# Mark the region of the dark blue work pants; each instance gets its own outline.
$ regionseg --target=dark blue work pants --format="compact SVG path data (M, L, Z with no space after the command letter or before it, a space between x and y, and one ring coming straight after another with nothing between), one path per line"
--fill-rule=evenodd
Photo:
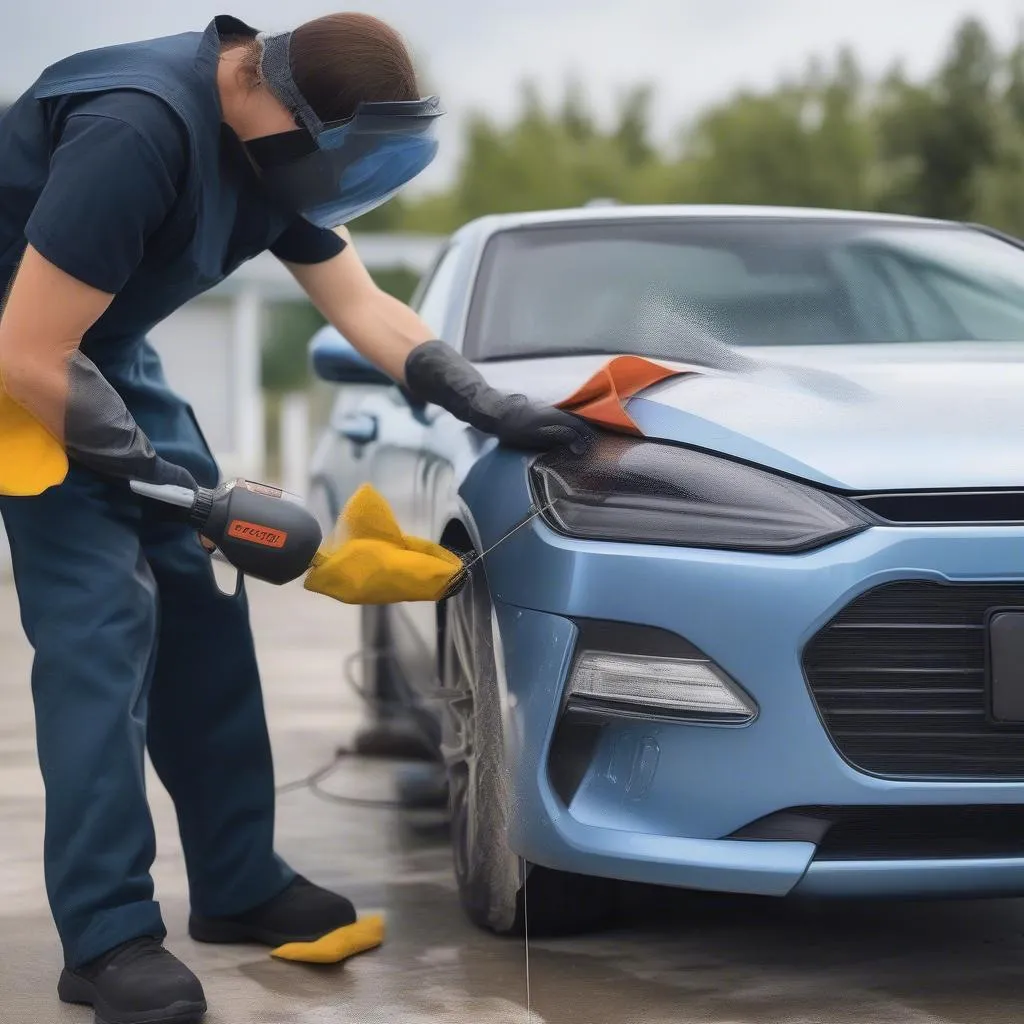
M209 559L191 528L161 521L125 488L74 465L65 483L37 497L0 500L0 508L9 538L23 625L35 653L32 674L38 753L46 789L45 877L48 895L68 965L77 967L131 937L165 934L150 873L156 839L144 789L145 750L175 803L194 911L207 916L230 915L269 899L283 889L294 875L273 853L274 791L272 762L246 598L224 596L215 584ZM162 456L188 468L200 483L213 485L218 470L188 406L168 389L156 352L141 338L102 358L90 352Z

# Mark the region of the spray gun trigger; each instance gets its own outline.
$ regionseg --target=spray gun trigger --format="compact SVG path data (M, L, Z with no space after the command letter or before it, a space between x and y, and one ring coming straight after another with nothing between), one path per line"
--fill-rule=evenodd
M242 591L244 574L234 566L224 554L217 548L213 548L209 553L212 574L216 588L221 595L227 597L237 597ZM233 579L233 584L229 582Z

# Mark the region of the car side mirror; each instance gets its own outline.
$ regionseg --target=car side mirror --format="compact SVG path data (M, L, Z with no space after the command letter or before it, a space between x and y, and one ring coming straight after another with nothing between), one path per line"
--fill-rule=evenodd
M318 378L331 383L394 386L394 381L365 358L332 326L324 326L311 340L309 346L310 361L313 371Z

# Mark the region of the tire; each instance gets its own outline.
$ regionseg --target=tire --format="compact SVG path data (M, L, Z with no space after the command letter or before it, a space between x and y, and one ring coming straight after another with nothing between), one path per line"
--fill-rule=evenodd
M492 613L492 605L483 569L475 566L461 591L446 602L440 665L443 692L442 749L448 774L454 868L461 905L471 923L499 935L522 936L528 922L530 935L568 935L589 931L609 921L614 886L606 880L569 874L527 865L509 848L510 795L504 761L503 719L495 653L497 630Z

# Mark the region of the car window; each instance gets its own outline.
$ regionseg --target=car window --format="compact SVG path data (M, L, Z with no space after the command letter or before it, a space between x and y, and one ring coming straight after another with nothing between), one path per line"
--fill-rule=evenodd
M699 342L710 340L736 346L914 342L1024 339L1024 250L981 231L961 226L883 220L750 218L637 221L534 227L498 233L487 245L468 323L467 354L481 360L565 353L622 352L685 359Z
M944 297L965 327L969 336L980 338L1024 338L1024 308L1010 301L1007 296L979 286L974 282L950 278L938 271L928 271L928 277L934 280L936 289L940 289Z
M445 322L447 315L451 290L455 279L459 254L462 248L456 244L451 244L443 253L436 264L417 306L417 312L426 323L439 337L443 335L447 326Z

